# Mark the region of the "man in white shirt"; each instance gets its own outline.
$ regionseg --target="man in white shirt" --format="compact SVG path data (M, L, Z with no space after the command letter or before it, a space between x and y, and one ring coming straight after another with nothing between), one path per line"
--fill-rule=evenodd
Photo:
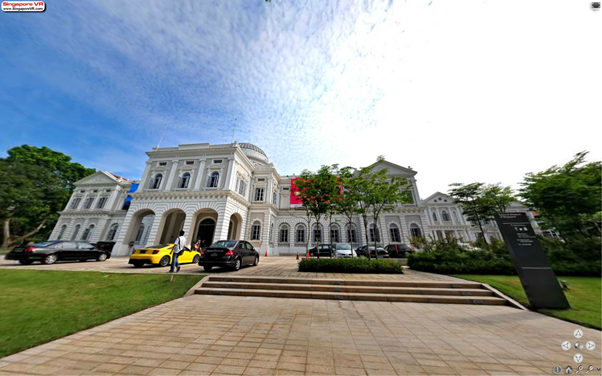
M173 273L174 272L174 268L177 267L176 272L180 272L180 266L178 261L178 257L183 251L184 246L186 243L186 239L184 236L185 232L184 231L180 231L179 236L175 241L172 250L172 258L171 267L169 273Z

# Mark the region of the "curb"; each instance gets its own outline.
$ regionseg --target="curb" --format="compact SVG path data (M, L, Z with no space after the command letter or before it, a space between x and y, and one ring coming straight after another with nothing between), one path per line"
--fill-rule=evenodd
M199 288L200 288L203 283L207 281L210 277L210 275L206 275L206 276L188 290L184 296L184 297L188 297L189 296L194 295L195 291Z

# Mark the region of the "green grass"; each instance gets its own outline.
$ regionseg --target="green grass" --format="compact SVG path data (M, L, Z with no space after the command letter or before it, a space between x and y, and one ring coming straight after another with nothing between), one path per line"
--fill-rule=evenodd
M169 274L125 274L90 272L44 271L36 270L2 270L0 274L0 358L26 349L136 312L183 296L190 288L204 276L178 275L173 282L169 282Z
M572 308L565 310L556 310L546 309L538 310L538 312L564 320L576 323L593 328L601 329L602 309L600 304L602 295L601 278L595 277L579 277L568 276L557 278L567 283L569 290L564 292ZM497 289L527 307L532 309L520 282L518 276L496 276L474 275L455 275L455 277L485 283Z

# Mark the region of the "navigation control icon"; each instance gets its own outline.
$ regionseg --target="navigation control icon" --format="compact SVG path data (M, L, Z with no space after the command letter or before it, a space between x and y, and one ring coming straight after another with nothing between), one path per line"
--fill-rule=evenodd
M595 349L596 345L594 341L588 341L586 344L586 346L587 350L591 351Z
M560 373L562 370L563 369L559 366L555 366L553 369L553 372L556 374L560 374Z
M581 364L578 368L578 370L574 373L576 374L583 370L584 368Z
M587 368L589 369L585 372L586 374L593 370L595 368L591 365Z
M583 349L583 345L582 345L578 342L576 342L574 346L576 350L577 349L579 350Z
M573 358L575 363L579 363L578 364L582 362L583 361L583 357L580 353L576 353L578 354L575 354Z
M566 351L570 350L571 348L571 343L568 341L564 341L562 344L562 349Z
M574 337L578 339L582 338L583 336L583 331L580 329L576 329L574 332Z

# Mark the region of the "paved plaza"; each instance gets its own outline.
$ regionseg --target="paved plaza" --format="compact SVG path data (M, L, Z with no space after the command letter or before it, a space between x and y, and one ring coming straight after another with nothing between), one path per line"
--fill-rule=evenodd
M0 359L0 375L30 374L35 375L359 375L522 375L551 374L554 366L575 365L572 358L574 351L562 351L562 341L576 342L572 332L579 327L585 333L580 342L595 341L598 346L595 351L582 350L584 365L600 367L601 332L532 312L504 306L402 303L199 295L193 295L172 301L79 333ZM237 275L258 275L323 278L341 274L296 273L296 259L288 257L262 259L259 267L242 269ZM121 271L164 273L166 268L135 269L124 266L126 259L116 258L104 263L65 263L52 266L8 266L4 261L0 269L31 269ZM411 280L442 280L450 277L409 271L403 275L343 275L344 278L393 278ZM187 273L202 273L197 265L183 267ZM208 272L210 275L228 275L232 272Z

